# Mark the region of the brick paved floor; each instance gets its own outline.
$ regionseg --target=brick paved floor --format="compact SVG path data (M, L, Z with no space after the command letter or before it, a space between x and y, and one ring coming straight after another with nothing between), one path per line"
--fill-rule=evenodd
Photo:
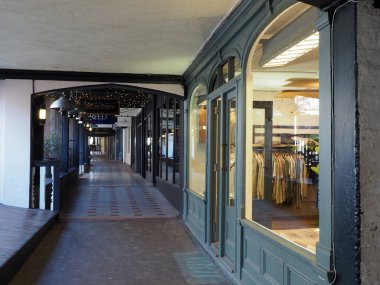
M205 284L230 284L210 258L193 238L179 217L177 212L154 187L134 173L126 166L119 162L96 158L90 173L83 176L78 183L67 192L60 223L55 225L11 283L11 285L84 285L88 284L133 285L154 284L158 285Z

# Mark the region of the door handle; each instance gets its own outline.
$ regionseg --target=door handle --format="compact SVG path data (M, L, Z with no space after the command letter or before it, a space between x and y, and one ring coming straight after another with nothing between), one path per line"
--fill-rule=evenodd
M226 158L226 152L227 144L223 144L221 145L222 149L221 157L222 163L222 170L228 170Z

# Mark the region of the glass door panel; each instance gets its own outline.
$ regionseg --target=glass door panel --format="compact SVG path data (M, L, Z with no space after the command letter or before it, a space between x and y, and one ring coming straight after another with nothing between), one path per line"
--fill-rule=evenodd
M213 167L212 176L212 184L211 195L212 199L211 212L211 224L212 238L211 242L218 248L219 247L220 231L219 233L220 227L220 200L219 202L220 197L221 187L220 188L221 160L221 120L220 112L221 110L221 97L213 100L212 103L212 111L213 109L211 125L212 123L212 136L211 140L212 162Z

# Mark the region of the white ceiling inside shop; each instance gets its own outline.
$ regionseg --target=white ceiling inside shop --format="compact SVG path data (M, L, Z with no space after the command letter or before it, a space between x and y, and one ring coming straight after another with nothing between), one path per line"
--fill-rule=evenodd
M5 0L0 2L0 69L24 69L127 73L182 74L194 58L198 50L211 34L213 30L239 0L114 0L110 1L98 0L16 0Z
M263 91L276 92L286 90L295 90L318 89L318 86L307 86L309 82L305 79L314 79L318 82L319 74L319 48L314 49L283 66L269 68L265 68L260 65L260 60L263 56L265 41L270 39L292 24L296 18L300 16L307 11L313 9L314 12L317 11L315 7L310 9L311 6L302 3L298 3L287 10L278 18L272 23L262 36L256 50L251 62L253 71L252 75L253 81L253 88L257 91ZM298 26L294 26L291 33L298 33ZM314 23L315 20L311 18L309 23ZM291 82L299 84L293 84L289 86Z

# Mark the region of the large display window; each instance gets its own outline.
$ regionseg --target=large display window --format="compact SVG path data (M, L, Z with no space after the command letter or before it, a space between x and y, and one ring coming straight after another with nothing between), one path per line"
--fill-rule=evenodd
M157 110L158 116L158 128L159 132L158 143L158 152L159 162L157 176L163 180L167 181L169 183L174 184L179 186L180 178L180 167L181 143L180 135L181 113L181 100L176 98L166 98L162 103Z
M190 189L202 195L204 195L206 187L206 150L207 128L206 130L207 122L207 98L206 100L207 89L205 85L199 85L193 92L190 103L189 116L189 128L188 169L188 184Z
M316 244L319 240L319 216L318 193L319 169L319 53L319 34L314 28L317 11L306 4L298 3L284 12L265 29L257 40L251 52L247 76L246 115L246 170L245 217L271 230L275 233L315 253Z

